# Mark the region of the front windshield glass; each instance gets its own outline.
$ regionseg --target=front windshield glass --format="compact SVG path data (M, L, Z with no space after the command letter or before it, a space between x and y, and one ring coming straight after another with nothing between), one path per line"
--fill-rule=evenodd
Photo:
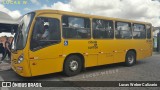
M34 13L31 13L24 15L22 19L21 19L19 24L17 33L15 35L14 39L12 43L12 50L16 50L14 49L19 50L20 50L24 48L26 44L29 30L33 17L34 17Z

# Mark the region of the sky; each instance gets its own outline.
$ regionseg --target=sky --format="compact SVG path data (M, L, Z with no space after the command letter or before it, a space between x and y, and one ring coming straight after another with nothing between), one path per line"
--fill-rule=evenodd
M154 27L160 26L160 0L0 0L0 11L9 14L12 18L16 19L24 14L35 10L44 9L48 9L61 10L75 12L83 13L88 14L103 16L119 18L130 19L132 20L143 21L152 23ZM20 3L17 2L20 1Z

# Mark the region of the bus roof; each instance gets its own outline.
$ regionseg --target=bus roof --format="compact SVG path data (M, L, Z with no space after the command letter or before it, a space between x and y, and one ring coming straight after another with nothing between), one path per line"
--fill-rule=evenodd
M45 10L36 10L35 12L39 14L48 13L55 13L63 15L68 15L82 17L91 18L102 19L106 20L104 19L109 20L119 21L128 22L138 23L145 24L150 24L152 23L146 22L138 21L126 19L118 18L109 17L103 16L93 15L85 14L74 12L65 11L57 10L47 9L43 9Z

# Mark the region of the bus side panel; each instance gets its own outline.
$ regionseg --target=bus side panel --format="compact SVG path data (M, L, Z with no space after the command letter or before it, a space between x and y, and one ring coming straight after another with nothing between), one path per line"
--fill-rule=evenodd
M90 49L88 48L94 46L93 44L89 44L89 40L66 40L63 42L68 42L68 44L66 45L64 44L63 50L63 54L69 56L67 55L78 53L84 56L85 61L84 62L85 67L97 66L97 60L98 50L94 48Z
M52 73L61 72L63 69L63 60L65 59L61 58L55 58L57 59L52 59L38 60L30 60L30 64L32 75L33 76L42 75Z
M136 39L138 40L131 39L127 39L129 40L115 40L113 45L114 47L114 60L116 63L121 62L125 62L125 57L128 50L132 50L131 49L136 51L137 59L137 60L142 59L149 56L148 54L150 53L150 49L148 52L149 47L147 43L146 44L146 39L140 40Z
M146 42L147 44L146 53L146 57L148 57L152 56L153 48L153 43L152 39L148 39Z
M128 49L133 46L129 46L131 45L127 43L130 43L128 41L130 40L120 40L116 39L116 41L115 39L113 44L114 48L113 50L114 54L114 60L116 63L120 62L124 62L125 61L126 51Z
M32 76L34 76L46 74L57 72L63 71L62 70L64 57L62 57L62 42L58 44L54 44L50 46L48 46L44 48L34 51L29 51L30 65Z
M138 47L137 45L137 60L143 59L152 55L152 40L148 42L148 40L138 40L134 42L137 43Z
M105 40L101 39L103 40L97 40L98 44L97 42L98 48L98 53L99 51L98 58L98 65L102 65L115 63L114 62L114 54L113 56L114 52L113 51L115 47L113 46L114 40L112 39L108 40L110 39L103 39Z

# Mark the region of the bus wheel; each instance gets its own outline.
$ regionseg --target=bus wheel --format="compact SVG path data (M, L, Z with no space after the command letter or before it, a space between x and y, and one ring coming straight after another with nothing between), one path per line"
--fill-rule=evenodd
M65 75L69 76L73 76L79 74L82 68L82 63L81 58L75 55L72 55L68 57L67 58L65 61L63 71L65 74Z
M131 51L130 51L128 52L127 52L125 60L125 65L127 66L131 66L135 64L136 60L136 56L135 52Z

